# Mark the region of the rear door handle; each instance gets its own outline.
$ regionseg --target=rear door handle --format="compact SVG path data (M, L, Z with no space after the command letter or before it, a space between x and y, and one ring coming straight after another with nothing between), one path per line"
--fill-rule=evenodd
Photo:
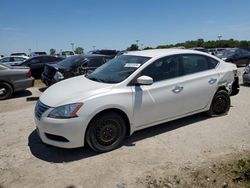
M216 83L217 79L215 78L210 78L208 82L209 84L213 84Z
M174 89L172 89L173 92L177 94L177 93L181 92L184 88L183 86L178 86L180 85L176 86L175 85Z

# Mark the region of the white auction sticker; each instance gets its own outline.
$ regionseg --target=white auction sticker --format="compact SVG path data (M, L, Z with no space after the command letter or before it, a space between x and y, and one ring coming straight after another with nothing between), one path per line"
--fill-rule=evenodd
M141 64L135 63L127 63L123 66L125 67L136 68L140 67Z

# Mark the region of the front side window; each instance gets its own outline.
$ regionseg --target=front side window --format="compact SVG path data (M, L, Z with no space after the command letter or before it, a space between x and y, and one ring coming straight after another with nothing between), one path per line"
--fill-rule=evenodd
M191 55L182 55L182 74L185 75L191 74L199 72L208 70L212 68L210 65L209 60L206 56L199 55L193 54Z
M151 58L149 57L138 56L128 55L122 55L118 57L109 61L95 70L93 73L89 74L86 75L86 77L92 80L93 80L106 83L117 83L121 82L127 78L143 64Z
M145 68L141 73L141 75L143 75L148 76L152 78L154 82L160 81L177 77L180 75L179 72L179 64L180 64L179 60L179 56L171 56L169 57L165 57L158 60L157 60Z

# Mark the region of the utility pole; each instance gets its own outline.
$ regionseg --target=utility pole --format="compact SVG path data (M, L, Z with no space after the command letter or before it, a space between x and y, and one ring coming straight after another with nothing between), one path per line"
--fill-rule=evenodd
M74 51L74 43L70 43L70 44L72 47L72 51Z
M136 42L139 49L139 40L137 38Z

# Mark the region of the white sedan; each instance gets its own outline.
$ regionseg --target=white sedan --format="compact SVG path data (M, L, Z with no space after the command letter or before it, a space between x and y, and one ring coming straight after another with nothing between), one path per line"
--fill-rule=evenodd
M173 49L165 49L163 50L152 50L129 52L113 59L97 69L93 73L72 78L58 83L48 88L41 96L35 107L35 121L38 133L42 141L47 144L59 147L68 148L81 147L87 144L94 150L98 152L104 152L112 150L120 146L125 138L138 130L165 122L202 112L206 112L210 115L220 115L225 114L229 111L230 105L230 95L236 95L239 91L239 87L237 73L237 69L235 65L224 61L206 53L191 50Z

